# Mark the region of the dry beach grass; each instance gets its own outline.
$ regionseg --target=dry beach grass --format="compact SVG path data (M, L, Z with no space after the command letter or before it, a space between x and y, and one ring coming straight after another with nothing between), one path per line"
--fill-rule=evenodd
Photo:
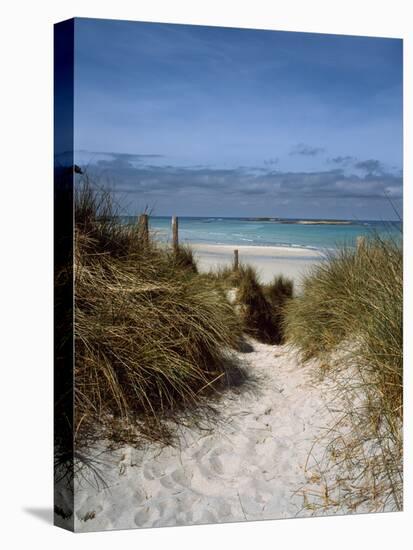
M349 506L368 501L375 503L375 509L391 508L398 510L402 509L403 473L402 469L403 375L403 270L401 242L374 235L359 248L343 248L314 270L304 282L304 293L287 304L285 322L287 337L301 352L303 360L316 358L320 374L330 378L342 403L342 415L321 443L330 451L321 469L336 468L339 462L347 472L358 470L363 483L341 491L338 505L346 501Z
M223 292L207 281L200 285L190 250L182 249L172 252L143 237L139 225L125 227L117 223L110 196L94 190L87 182L78 191L76 199L75 308L75 375L76 443L80 449L96 434L127 439L136 435L136 425L140 425L139 436L169 441L170 434L164 420L177 411L193 408L210 390L224 386L229 370L235 368L229 349L238 346L241 334L237 319Z

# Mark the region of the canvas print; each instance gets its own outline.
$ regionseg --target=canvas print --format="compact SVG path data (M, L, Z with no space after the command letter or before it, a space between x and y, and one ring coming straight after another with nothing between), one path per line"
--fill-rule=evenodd
M403 277L402 43L401 39L76 18L55 25L55 524L77 532L398 511L403 509L403 353L402 349Z

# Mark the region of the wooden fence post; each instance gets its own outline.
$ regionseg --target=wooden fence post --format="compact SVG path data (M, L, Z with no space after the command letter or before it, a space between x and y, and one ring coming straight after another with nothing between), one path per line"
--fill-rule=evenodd
M239 267L239 253L238 249L235 249L234 252L234 258L233 269L234 271L238 271Z
M179 247L179 236L178 217L176 216L172 216L172 239L173 249L176 253L177 252Z
M144 246L147 246L149 243L149 238L148 219L148 215L146 214L141 214L139 217L139 228L141 236Z

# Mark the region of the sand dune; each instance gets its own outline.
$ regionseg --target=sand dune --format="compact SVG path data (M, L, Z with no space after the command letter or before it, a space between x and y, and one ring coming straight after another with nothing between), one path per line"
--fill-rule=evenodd
M107 488L94 487L84 480L77 480L75 505L76 513L76 530L83 531L139 527L151 527L281 518L313 514L311 507L304 507L302 488L309 485L321 494L323 487L319 478L311 468L312 460L307 464L312 445L324 427L333 423L325 401L330 397L328 383L313 382L311 365L303 367L292 350L284 346L270 346L251 340L252 352L238 354L256 382L242 391L230 392L219 402L220 418L208 431L190 427L180 429L178 448L149 445L145 449L136 450L129 447L100 456ZM312 449L316 459L323 449Z

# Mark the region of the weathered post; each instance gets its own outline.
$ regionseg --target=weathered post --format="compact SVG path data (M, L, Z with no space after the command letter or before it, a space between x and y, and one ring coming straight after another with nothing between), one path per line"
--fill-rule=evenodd
M356 241L356 248L357 252L361 252L359 251L364 247L365 243L365 237L363 236L357 236Z
M141 214L139 217L139 229L142 240L144 246L148 246L149 242L149 238L148 219L148 215L146 214Z
M235 249L234 252L234 258L233 269L234 271L238 271L239 267L239 253L238 249Z
M172 239L173 249L175 253L178 251L179 247L179 236L178 221L178 217L176 216L172 216Z

